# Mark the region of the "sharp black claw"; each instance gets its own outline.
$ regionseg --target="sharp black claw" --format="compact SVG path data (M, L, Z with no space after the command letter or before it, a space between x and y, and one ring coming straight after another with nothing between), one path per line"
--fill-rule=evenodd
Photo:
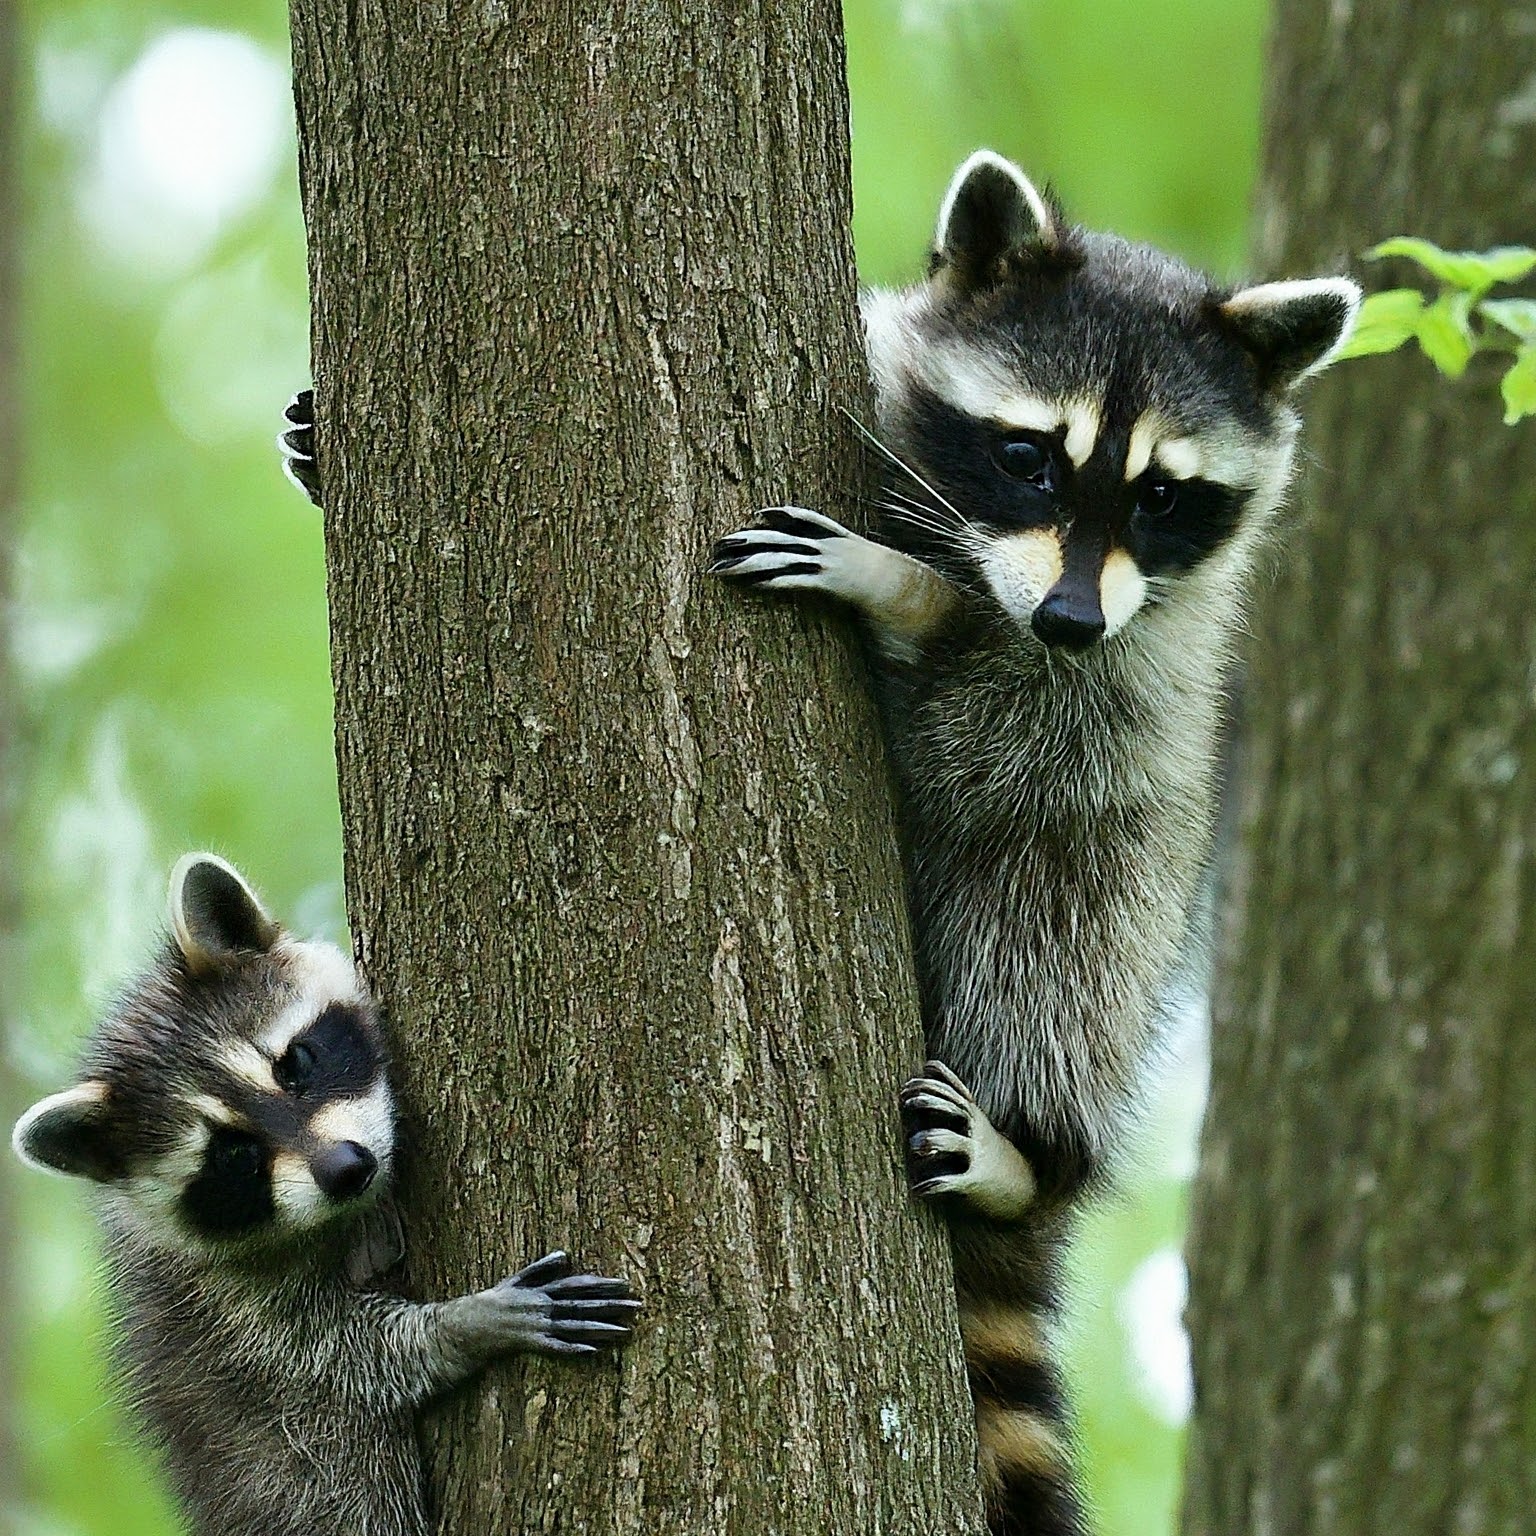
M629 1282L621 1278L584 1274L568 1276L557 1283L556 1292L561 1298L577 1297L606 1300L632 1300L633 1294Z
M735 579L745 584L755 585L788 576L820 574L822 567L818 562L799 560L768 570L743 572L736 574Z
M285 419L297 426L312 426L314 417L313 404L313 388L307 388L295 393L284 412Z
M530 1289L543 1288L570 1275L571 1264L569 1256L564 1250L556 1250L531 1263L511 1277L511 1284Z

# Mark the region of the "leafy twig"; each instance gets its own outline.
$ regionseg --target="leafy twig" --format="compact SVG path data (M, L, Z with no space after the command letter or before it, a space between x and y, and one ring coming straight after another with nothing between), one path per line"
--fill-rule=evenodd
M1492 299L1485 297L1495 286L1517 282L1536 269L1536 249L1520 246L1497 247L1484 252L1448 252L1424 239L1401 236L1386 240L1366 253L1367 259L1409 258L1440 283L1440 293L1429 300L1418 289L1398 288L1371 295L1365 301L1355 328L1339 355L1344 358L1392 352L1411 338L1444 375L1459 377L1475 354L1498 352L1514 357L1501 382L1506 425L1536 414L1536 300L1518 298Z

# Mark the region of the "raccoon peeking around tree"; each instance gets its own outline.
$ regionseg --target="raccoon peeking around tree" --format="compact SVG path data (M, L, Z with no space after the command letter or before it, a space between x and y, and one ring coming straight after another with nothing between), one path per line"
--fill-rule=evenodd
M1066 1413L1047 1335L1057 1308L1059 1260L1082 1199L1104 1182L1145 1089L1169 1001L1199 964L1202 906L1217 798L1215 758L1227 668L1260 544L1288 480L1298 424L1292 391L1327 362L1352 325L1360 291L1341 277L1226 288L1151 248L1075 227L1010 162L983 150L960 167L941 206L929 279L903 292L869 292L862 305L886 474L878 536L866 539L816 511L782 506L716 545L710 572L764 590L822 593L852 605L872 634L888 742L895 762L929 1063L900 1093L912 1187L947 1213L991 1528L1008 1536L1071 1536L1084 1528Z
M350 959L333 945L292 938L272 920L236 869L211 854L189 854L171 873L169 942L89 1039L77 1083L33 1106L15 1126L14 1149L31 1165L92 1181L98 1189L112 1299L121 1324L118 1357L127 1391L162 1454L174 1490L197 1536L426 1536L429 1528L414 1418L420 1406L509 1352L584 1357L626 1342L640 1305L624 1280L576 1273L564 1253L552 1253L485 1291L422 1305L371 1288L400 1255L398 1228L386 1200L397 1135L380 1018Z

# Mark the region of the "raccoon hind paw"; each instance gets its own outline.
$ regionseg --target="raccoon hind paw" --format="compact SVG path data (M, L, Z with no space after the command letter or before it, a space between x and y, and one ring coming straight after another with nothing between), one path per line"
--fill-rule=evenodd
M285 428L276 439L285 476L317 506L321 504L321 485L315 451L315 430L313 389L305 389L298 392L290 401L284 412Z
M955 1199L996 1220L1013 1220L1022 1215L1035 1198L1036 1182L1030 1164L1012 1143L997 1131L960 1079L941 1062L931 1061L924 1064L923 1074L906 1082L899 1095L909 1182L919 1197Z

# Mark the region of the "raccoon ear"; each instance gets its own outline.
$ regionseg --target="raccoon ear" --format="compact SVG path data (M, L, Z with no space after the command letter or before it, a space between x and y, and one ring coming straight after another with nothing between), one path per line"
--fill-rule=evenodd
M238 961L242 956L268 951L280 931L239 873L225 861L207 852L183 855L170 874L169 911L175 943L194 974L207 974Z
M1221 323L1258 365L1261 380L1266 388L1281 392L1327 366L1352 330L1362 297L1359 286L1347 278L1325 278L1267 283L1241 290L1218 304Z
M939 213L934 246L933 271L951 271L966 286L978 285L993 276L1003 258L1032 249L1049 252L1059 244L1059 233L1053 208L1016 165L993 151L979 149L960 166L950 184Z
M88 1081L41 1100L23 1115L12 1132L12 1147L21 1160L37 1168L100 1182L112 1182L127 1173L126 1158L118 1143L115 1120L110 1111L106 1086L98 1081Z

